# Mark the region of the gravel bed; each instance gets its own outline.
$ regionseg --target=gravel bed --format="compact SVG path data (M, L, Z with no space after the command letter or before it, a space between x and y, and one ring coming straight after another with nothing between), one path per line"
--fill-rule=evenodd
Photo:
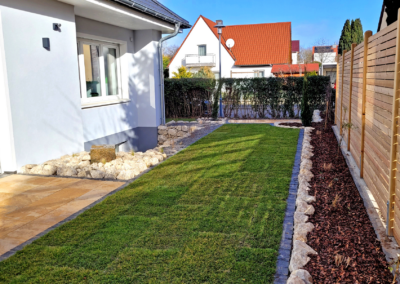
M182 138L173 145L167 146L161 146L159 147L164 149L164 153L169 157L174 155L180 151L186 148L200 139L209 134L223 125L224 124L211 124L207 125L202 125L202 129L200 129L194 132L192 132L190 136Z

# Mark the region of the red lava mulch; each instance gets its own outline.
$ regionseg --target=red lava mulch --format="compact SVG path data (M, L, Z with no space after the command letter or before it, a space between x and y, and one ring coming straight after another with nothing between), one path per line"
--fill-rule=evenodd
M280 125L294 127L301 127L303 126L302 123L280 123Z
M330 123L324 131L324 123L313 123L312 142L314 156L311 158L313 166L312 172L314 176L310 182L311 188L309 194L317 197L313 204L316 213L309 218L309 222L314 223L315 229L308 236L308 245L319 253L315 256L310 256L311 260L304 268L311 273L314 283L392 283L393 277L388 269L388 265L379 240L378 240L368 216L361 197L355 185L342 153L337 156L338 150L338 144Z

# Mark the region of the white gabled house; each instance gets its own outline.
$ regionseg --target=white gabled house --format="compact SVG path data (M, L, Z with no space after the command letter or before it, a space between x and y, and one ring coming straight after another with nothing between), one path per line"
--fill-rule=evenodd
M222 36L222 49L221 54L222 64L221 73L223 78L266 77L273 76L271 72L273 64L292 64L292 57L297 59L297 50L292 55L291 22L280 23L260 24L227 26L223 29ZM173 77L173 72L177 72L179 67L185 66L193 72L197 72L202 66L209 66L217 78L219 74L219 42L217 29L213 27L217 24L201 15L194 25L179 49L171 60L169 67L170 77ZM235 43L231 49L227 42L230 38Z
M179 28L190 28L189 23L155 0L0 0L0 172L13 172L23 165L42 163L48 160L89 149L94 144L107 144L120 145L125 150L132 149L142 151L157 146L157 128L161 121L162 112L161 103L160 60L159 47L162 34L176 34Z

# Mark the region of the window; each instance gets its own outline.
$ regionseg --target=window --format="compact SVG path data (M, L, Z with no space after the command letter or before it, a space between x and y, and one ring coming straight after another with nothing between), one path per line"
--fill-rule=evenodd
M199 56L206 56L207 54L207 50L206 45L199 45L198 48L198 52Z
M83 103L95 103L101 101L105 101L118 100L122 99L121 76L119 58L119 45L106 42L94 41L83 39L78 39L78 48L79 66L81 85L81 98Z
M264 77L264 71L262 71L256 70L258 71L254 71L254 77L257 77L255 78L260 77Z

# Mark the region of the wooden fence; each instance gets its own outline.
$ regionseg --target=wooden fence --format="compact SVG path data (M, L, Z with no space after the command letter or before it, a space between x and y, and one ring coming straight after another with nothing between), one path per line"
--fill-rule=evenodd
M385 220L389 219L388 234L394 237L400 244L400 149L397 145L400 141L398 120L399 116L400 60L400 22L399 20L373 36L371 31L367 31L363 42L359 45L353 44L350 51L344 51L343 55L339 57L337 69L337 86L335 120L347 144L348 149L360 169L360 174L373 194ZM350 129L344 125L349 123L353 125Z

